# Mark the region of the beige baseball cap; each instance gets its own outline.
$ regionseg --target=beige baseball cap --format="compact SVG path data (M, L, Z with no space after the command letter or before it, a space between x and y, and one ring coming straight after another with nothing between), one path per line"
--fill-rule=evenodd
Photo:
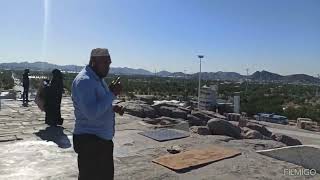
M92 49L91 53L91 57L107 56L110 56L108 49L104 48L94 48L96 49Z

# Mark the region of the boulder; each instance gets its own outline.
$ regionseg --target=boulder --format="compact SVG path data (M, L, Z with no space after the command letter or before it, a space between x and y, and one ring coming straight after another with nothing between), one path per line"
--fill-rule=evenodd
M179 109L186 112L187 114L191 114L191 110L183 107L178 107L178 109Z
M146 103L150 105L154 103L152 102L156 99L154 95L136 95L136 97L137 99Z
M172 110L171 115L172 118L176 118L187 119L187 117L188 113L185 111L181 110L177 108L176 108Z
M243 137L243 138L248 139L264 139L264 136L259 132L255 130L251 130L251 129L245 133Z
M145 118L141 121L143 121L149 124L155 124L153 125L158 124L159 124L161 120L162 119L156 119L158 118L153 119L149 118Z
M147 117L144 114L143 108L139 105L137 104L133 104L129 103L123 106L124 108L125 113L127 113L131 115L143 118Z
M171 117L171 113L173 109L173 107L161 106L161 108L160 106L158 110L157 108L157 111L160 116L164 116Z
M167 103L163 102L165 103L160 103L152 105L153 108L157 110L161 109L159 108L162 107L169 107L178 108L178 105L169 103Z
M273 134L263 125L262 125L255 123L249 122L248 124L247 122L247 127L253 130L255 130L259 132L263 135L267 137L269 137Z
M187 116L187 120L190 126L202 126L206 125L207 121L203 120L202 120L199 118L193 115L189 114Z
M276 134L272 134L271 138L276 141L281 142L287 145L288 146L302 145L302 144L299 140L283 134L275 133Z
M157 113L151 106L147 105L143 105L142 108L143 108L144 116L146 117L153 118L158 117L157 114Z
M201 110L201 114L202 113L209 116L214 117L214 116L216 113L212 111L205 110Z
M128 101L117 103L120 105L124 105L122 106L129 104L146 104L146 102L139 100L130 100L132 101Z
M197 134L202 135L209 135L211 134L209 128L206 126L192 126L191 128L190 126L190 131Z
M156 118L154 119L159 122L157 123L160 125L166 126L167 125L171 126L170 125L180 124L178 123L184 122L184 121L180 119L176 119L168 117L163 116L161 117Z
M176 118L187 119L187 112L174 107L161 106L158 111L158 112L160 116L165 116L173 118Z
M217 118L223 119L226 120L228 119L224 116L218 113L215 113L214 117Z
M213 111L203 110L201 110L201 113L211 117L213 118L226 119L226 116L220 114Z
M143 118L150 117L148 118L153 118L157 117L157 113L154 108L153 109L150 105L143 103L134 101L131 101L127 102L123 102L118 104L124 107L125 114L126 113L127 113L131 115Z
M199 111L192 111L191 114L196 117L202 120L208 121L209 120L215 117L211 116L210 116Z
M241 129L238 127L225 120L216 118L209 120L207 124L211 133L211 134L216 135L223 135L236 138L238 139L241 138Z

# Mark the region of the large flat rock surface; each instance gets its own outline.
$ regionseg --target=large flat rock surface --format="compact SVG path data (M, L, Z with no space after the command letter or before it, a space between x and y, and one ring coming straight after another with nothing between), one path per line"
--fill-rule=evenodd
M203 136L192 134L187 138L163 142L158 142L137 133L147 130L151 128L140 124L141 119L127 114L121 117L116 116L116 135L114 140L115 148L114 152L115 168L115 179L150 179L148 180L173 179L193 180L202 179L206 180L219 179L224 179L228 180L241 179L245 180L252 179L277 179L281 180L300 179L320 179L320 175L312 176L289 176L284 174L284 169L291 168L303 168L294 164L278 160L258 154L254 151L272 148L282 147L285 146L281 143L270 140L237 140L224 136ZM44 113L39 110L32 101L29 107L23 107L21 101L7 100L2 100L2 108L0 112L0 179L24 179L28 180L37 179L77 179L77 175L78 171L77 166L76 155L73 150L72 143L72 131L74 124L74 119L72 103L70 97L64 97L62 105L62 113L65 120L63 127L50 128L44 124ZM162 166L151 162L160 156L168 154L167 148L174 145L178 145L184 150L204 148L212 145L230 148L240 151L242 154L236 157L217 162L182 173L178 173Z

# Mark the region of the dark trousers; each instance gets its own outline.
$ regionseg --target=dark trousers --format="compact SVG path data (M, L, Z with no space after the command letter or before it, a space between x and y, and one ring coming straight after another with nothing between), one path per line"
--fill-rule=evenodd
M80 135L73 135L73 144L75 152L78 154L78 163L79 175L78 180L113 180L114 176L113 148L113 140L105 140L98 137L94 135L86 134Z
M22 96L23 100L23 103L28 103L28 91L29 89L28 88L24 88Z

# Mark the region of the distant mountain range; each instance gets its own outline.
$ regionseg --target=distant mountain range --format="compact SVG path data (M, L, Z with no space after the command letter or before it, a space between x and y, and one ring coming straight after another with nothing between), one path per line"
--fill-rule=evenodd
M18 63L14 62L15 63L1 63L0 66L1 69L5 69L22 70L28 68L28 69L36 71L50 71L54 69L59 69L65 71L78 71L84 67L73 65L58 65L52 64L45 62L35 62L31 63L27 62L22 62Z
M60 65L52 64L45 62L36 62L32 63L26 62L22 62L20 63L0 63L0 69L5 69L22 70L27 68L34 71L50 71L54 69L59 69L63 71L74 72L78 72L85 66L69 65ZM111 67L110 72L110 73L114 74L133 75L151 75L155 74L146 70L142 69L135 69L124 67L125 68Z
M111 67L110 72L112 74L130 75L154 75L154 73L152 73L146 70L142 69L136 69L124 67L125 68L117 67Z
M260 82L273 82L296 83L302 83L311 84L320 83L320 81L318 78L304 74L296 74L285 76L266 71L257 71L251 75L247 77L238 73L234 72L224 72L218 71L220 72L202 72L201 75L202 79L207 80L216 80L239 81L243 81L247 79L251 81ZM58 65L52 64L45 62L36 62L32 63L26 62L22 62L20 63L0 63L0 69L5 69L22 70L26 68L36 71L50 71L56 68L65 71L69 71L77 72L81 70L84 66L70 65ZM147 70L141 69L135 69L126 67L120 68L122 67L111 67L110 72L111 74L128 75L144 75L149 76L154 75L162 77L190 78L198 78L198 73L192 74L186 74L182 72L174 72L174 73L166 71L162 71L155 73L153 73Z
M257 71L249 77L250 80L255 81L270 82L270 81L274 82L293 83L298 83L313 84L320 83L320 80L317 78L309 75L303 74L296 74L284 76L266 71Z
M210 80L212 79L217 80L221 80L238 81L246 79L244 78L246 77L238 73L234 72L224 72L218 71L220 72L202 72L201 74L201 78L206 80ZM192 77L197 78L199 75L199 73L196 73L192 75Z

